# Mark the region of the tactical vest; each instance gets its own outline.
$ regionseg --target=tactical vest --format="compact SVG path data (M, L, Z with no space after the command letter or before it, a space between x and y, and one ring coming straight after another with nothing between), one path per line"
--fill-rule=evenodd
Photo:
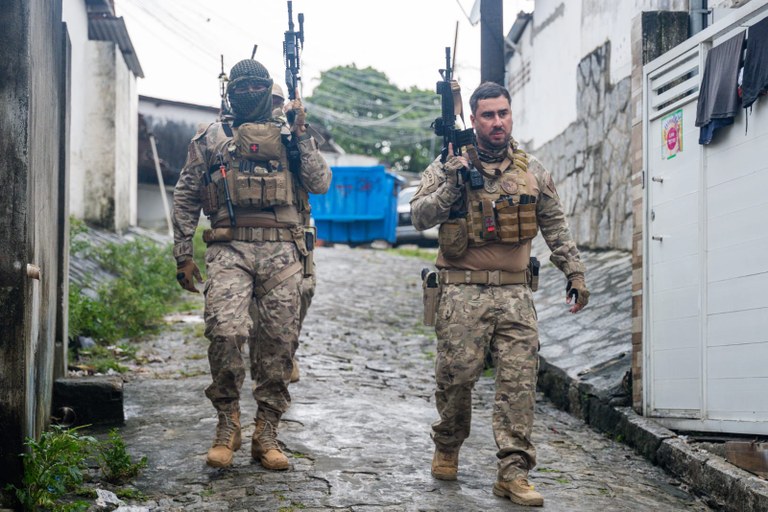
M216 141L215 148L209 148L209 168L203 180L202 195L203 212L210 218L212 227L230 226L227 204L227 188L231 204L236 213L236 225L249 227L268 226L272 223L283 224L300 224L302 219L300 214L309 208L308 195L298 182L296 175L290 171L285 139L281 131L281 124L274 122L245 123L236 128L231 137ZM226 175L226 188L223 181Z
M537 188L536 178L528 170L528 156L523 150L510 148L506 159L499 163L475 163L482 165L483 187L476 189L471 188L469 180L465 185L464 201L453 209L464 210L466 214L458 215L440 225L438 241L442 252L448 258L461 258L468 247L476 247L491 243L514 244L524 243L534 238L538 232L538 225L536 216Z
M484 164L484 167L499 165L500 176L493 178L485 176L483 188L474 190L467 184L466 204L467 212L468 246L480 246L491 242L498 243L517 244L534 238L538 232L536 213L535 177L528 170L528 155L523 151L510 149L507 159L500 164Z

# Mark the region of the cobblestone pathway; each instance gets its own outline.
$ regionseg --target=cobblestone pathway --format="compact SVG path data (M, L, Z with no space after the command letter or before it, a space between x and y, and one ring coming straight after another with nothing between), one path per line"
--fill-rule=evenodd
M202 391L209 381L201 324L192 317L174 324L166 333L144 343L142 350L151 362L135 370L125 388L127 423L122 433L133 454L148 456L149 466L136 483L147 499L131 504L161 511L456 511L527 510L492 495L496 457L490 422L493 387L492 375L483 377L476 388L472 433L462 449L458 482L436 482L429 473L432 450L428 427L437 418L432 398L435 334L420 324L421 310L419 271L430 262L385 251L336 246L319 248L315 254L320 276L316 297L305 324L299 356L302 380L291 387L293 405L281 423L280 439L285 445L293 467L287 472L268 472L250 460L250 437L255 406L246 383L242 405L245 428L243 449L236 454L233 468L218 471L204 466L204 455L214 434L215 416ZM544 511L635 511L710 510L681 484L625 446L598 433L556 408L540 395L537 405L534 439L538 449L538 465L530 480L545 497Z

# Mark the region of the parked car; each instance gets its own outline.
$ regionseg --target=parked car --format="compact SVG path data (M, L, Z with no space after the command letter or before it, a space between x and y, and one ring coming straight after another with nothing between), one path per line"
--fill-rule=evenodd
M411 186L403 188L399 193L397 207L398 221L396 229L396 241L395 245L406 244L406 243L427 246L437 246L438 227L436 226L423 231L418 230L412 225L411 218L410 201L414 194L418 188L417 186Z

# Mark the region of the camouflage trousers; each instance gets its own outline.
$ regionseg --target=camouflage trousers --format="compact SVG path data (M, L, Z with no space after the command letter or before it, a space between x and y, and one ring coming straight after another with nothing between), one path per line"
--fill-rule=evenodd
M316 286L316 277L315 270L316 268L313 263L313 271L312 275L303 278L300 285L299 331L300 331L314 295ZM251 312L252 326L248 340L249 350L253 353L255 345L258 343L258 312L255 301L251 306ZM294 348L294 354L298 350L299 344L299 339L297 336ZM256 369L252 364L251 370L252 379Z
M294 353L298 343L300 321L299 314L303 276L300 270L276 286L261 298L254 295L254 288L299 259L299 254L293 242L250 242L235 241L210 245L206 253L206 265L208 277L205 287L205 335L210 341L208 353L212 382L206 389L206 395L217 409L227 408L232 402L239 400L245 374L245 367L242 351L245 340L254 339L249 344L250 369L253 382L253 395L259 406L260 412L269 412L278 418L289 408L291 399L288 389Z
M472 404L472 390L483 371L486 351L490 349L495 365L495 397L492 418L493 431L498 451L498 480L509 481L535 466L536 452L530 438L533 426L539 343L536 313L531 289L524 285L491 286L481 285L443 285L436 322L436 332L438 340L435 376L436 382L436 404L440 419L432 425L432 437L436 445L450 450L459 448L470 432Z

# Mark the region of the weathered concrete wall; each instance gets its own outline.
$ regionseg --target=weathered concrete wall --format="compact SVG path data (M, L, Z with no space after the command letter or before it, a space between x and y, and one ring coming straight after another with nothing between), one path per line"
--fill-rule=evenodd
M584 58L577 68L577 119L563 133L546 144L536 149L535 154L551 170L566 211L573 234L580 246L591 248L615 248L629 250L631 246L631 226L630 177L628 170L630 126L629 108L630 80L626 78L613 85L610 80L610 43L606 43Z
M3 433L0 443L0 483L18 482L22 473L20 456L25 436L37 436L48 422L52 392L54 347L56 333L57 293L60 289L59 260L61 252L60 189L62 158L62 124L66 118L66 99L62 97L66 50L64 42L60 0L30 0L25 2L8 2L0 11L0 178L4 192L0 198L0 237L4 242L0 250L0 423ZM27 277L26 267L29 263L40 269L39 280Z
M115 155L115 162L113 171L115 175L115 223L114 230L122 231L132 225L136 225L137 209L138 121L138 96L135 77L128 67L121 52L116 51L114 66L115 70L115 103L114 118L115 130L113 144Z
M116 44L108 41L88 41L86 47L89 76L84 85L88 101L84 106L86 113L85 130L80 153L80 163L83 167L75 172L83 174L83 219L103 228L120 231L136 223L136 179L138 140L138 97L135 77L128 68Z
M84 218L84 202L83 198L85 177L83 170L83 144L87 130L86 106L89 100L88 88L78 85L72 89L70 102L71 106L70 129L70 162L71 166L69 191L70 197L70 211L73 216L80 219ZM86 84L89 80L89 71L86 53L85 49L89 43L88 36L88 18L85 2L81 0L63 0L63 18L66 23L70 36L72 49L71 56L70 74L73 84Z
M84 220L107 229L115 229L115 199L114 192L117 185L115 181L115 150L116 128L114 115L116 99L115 65L117 48L113 43L104 41L89 41L86 50L88 66L91 71L90 78L83 86L88 90L87 97L91 99L86 106L86 135L83 144L82 160L84 180L83 184Z

